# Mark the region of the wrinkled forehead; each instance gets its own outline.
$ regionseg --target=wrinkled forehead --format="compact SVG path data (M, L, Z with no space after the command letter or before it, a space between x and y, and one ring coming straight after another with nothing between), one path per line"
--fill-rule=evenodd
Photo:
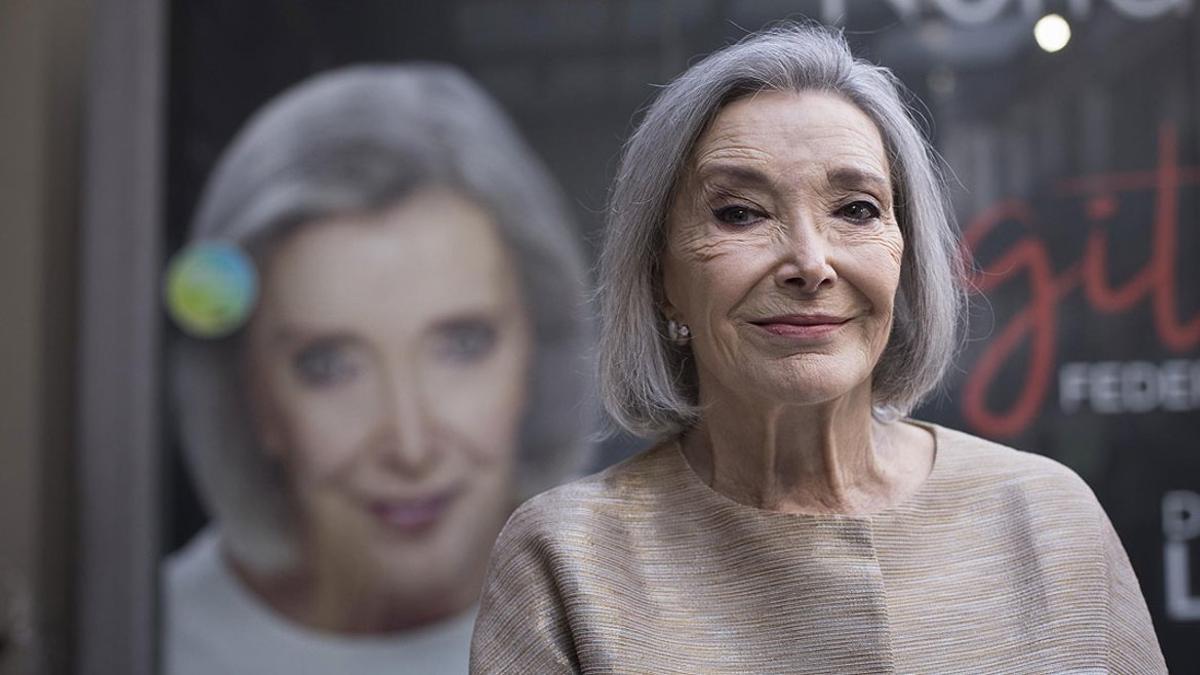
M702 178L716 169L747 172L790 173L809 171L845 172L855 170L890 180L890 167L883 137L874 121L855 105L836 93L814 91L763 91L737 98L721 108L694 144L686 163L685 172L690 179Z

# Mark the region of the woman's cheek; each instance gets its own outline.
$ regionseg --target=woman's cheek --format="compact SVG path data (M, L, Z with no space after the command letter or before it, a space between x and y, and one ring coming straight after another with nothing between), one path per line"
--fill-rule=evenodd
M865 248L871 250L878 263L898 272L902 261L905 244L902 234L897 224L889 224L867 239Z
M898 286L900 271L904 249L904 242L898 230L884 230L867 237L863 237L847 248L844 263L848 265L849 276L865 289L869 288L879 295L886 295Z
M872 264L875 271L874 278L874 294L870 299L876 313L875 330L871 340L876 356L882 352L890 337L894 321L895 301L899 286L903 245L898 246L880 246Z
M739 233L714 231L704 223L680 225L672 235L667 253L668 260L664 269L664 285L671 302L687 321L698 322L708 315L710 307L720 303L720 296L739 285L738 279L752 263L756 253L762 246L762 236L748 231Z
M381 427L379 399L372 400L367 387L360 385L346 386L336 390L311 393L296 401L289 415L293 432L291 446L302 471L317 480L333 475L350 462L384 431ZM380 437L374 442L385 442Z
M479 462L491 463L516 447L519 423L522 418L527 399L523 370L518 370L515 363L501 361L482 371L469 388L459 392L454 404L441 407L437 415L455 435L468 440L470 447Z

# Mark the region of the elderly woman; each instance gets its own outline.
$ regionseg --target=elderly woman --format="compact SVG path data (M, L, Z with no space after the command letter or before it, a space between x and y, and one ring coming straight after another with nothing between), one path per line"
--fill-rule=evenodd
M356 67L316 77L285 93L254 117L226 152L202 195L191 242L234 242L252 259L260 281L260 297L245 325L224 340L182 339L173 351L173 375L184 450L214 523L165 565L165 655L166 673L465 673L477 600L494 538L517 503L577 470L586 458L588 329L584 264L560 196L539 163L495 105L461 73L447 66Z
M749 38L694 65L662 92L629 142L616 180L601 267L601 388L608 411L624 428L659 439L653 448L600 474L541 495L517 509L496 544L472 647L473 673L636 672L640 673L1165 672L1163 661L1138 584L1112 527L1086 484L1056 462L904 417L937 383L950 363L964 303L955 235L929 148L907 113L890 72L854 59L841 37L816 27L785 27Z

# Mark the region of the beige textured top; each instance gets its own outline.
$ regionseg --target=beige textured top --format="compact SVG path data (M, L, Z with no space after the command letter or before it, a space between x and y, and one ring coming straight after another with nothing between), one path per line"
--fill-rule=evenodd
M764 511L729 500L706 485L692 470L675 444L664 444L590 477L537 496L517 510L497 541L472 644L471 673L1166 673L1165 665L1138 583L1111 524L1089 488L1072 471L1053 461L934 425L935 466L918 491L901 504L871 516L803 515Z

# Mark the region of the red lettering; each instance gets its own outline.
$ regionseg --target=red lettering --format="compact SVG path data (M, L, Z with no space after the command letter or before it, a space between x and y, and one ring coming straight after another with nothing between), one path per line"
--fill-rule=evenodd
M1151 255L1145 266L1124 283L1113 287L1107 278L1108 234L1096 226L1089 233L1080 263L1069 265L1056 275L1046 245L1034 235L1024 236L987 265L973 280L975 289L983 293L1020 278L1027 280L1030 297L1028 305L1013 315L986 347L964 383L962 410L968 425L987 436L1010 437L1027 429L1042 409L1053 370L1057 345L1056 308L1062 297L1082 284L1085 301L1098 313L1112 314L1125 312L1150 295L1156 335L1163 346L1178 353L1200 345L1200 313L1184 324L1177 317L1175 250L1177 246L1179 190L1181 182L1200 183L1200 172L1179 168L1176 130L1169 123L1160 129L1158 167L1150 175L1123 173L1063 182L1067 192L1100 193L1101 204L1088 210L1094 220L1101 220L1117 212L1113 191L1131 191L1152 187L1156 190ZM1032 231L1035 218L1028 204L1011 199L991 207L974 219L964 231L964 248L971 257L982 241L1002 224L1011 223ZM1030 345L1030 359L1016 399L1006 410L993 411L985 400L993 382L1016 352L1028 340Z
M1156 197L1153 256L1151 264L1157 272L1154 289L1153 308L1155 325L1158 336L1165 347L1178 352L1190 349L1200 343L1200 314L1185 325L1181 325L1176 318L1176 303L1175 290L1177 233L1180 177L1178 154L1177 134L1173 125L1164 125L1160 132L1159 146L1158 189Z
M1057 326L1055 312L1059 298L1078 283L1078 274L1073 268L1057 279L1054 275L1050 257L1043 243L1034 237L1024 237L984 269L974 280L974 287L984 293L1024 272L1029 283L1030 304L1016 314L985 349L964 385L963 414L969 425L986 435L998 437L1013 435L1028 427L1039 411L1049 383L1055 354ZM998 413L988 408L986 396L990 386L1007 361L1026 339L1032 340L1030 358L1023 385L1016 400L1008 410ZM1031 228L1032 216L1026 203L1011 201L990 209L968 227L963 239L969 250L975 249L988 232L1003 222L1016 222Z

